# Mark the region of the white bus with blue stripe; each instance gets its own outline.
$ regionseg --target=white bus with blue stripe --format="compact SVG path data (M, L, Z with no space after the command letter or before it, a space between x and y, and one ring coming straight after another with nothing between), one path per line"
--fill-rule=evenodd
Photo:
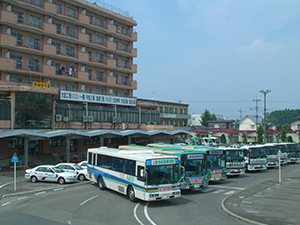
M98 184L99 188L102 190L108 188L128 196L129 200L134 202L138 199L146 201L154 201L179 198L181 196L179 180L180 180L180 169L179 158L176 156L168 156L155 153L149 150L121 150L113 148L101 147L88 149L87 156L88 162L87 166L88 174L88 179Z

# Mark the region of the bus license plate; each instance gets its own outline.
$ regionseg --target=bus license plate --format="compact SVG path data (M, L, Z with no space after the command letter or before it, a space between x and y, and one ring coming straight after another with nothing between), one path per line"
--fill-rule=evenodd
M200 184L194 184L194 188L199 188L200 186Z
M162 199L168 199L169 198L169 194L163 194L162 197Z

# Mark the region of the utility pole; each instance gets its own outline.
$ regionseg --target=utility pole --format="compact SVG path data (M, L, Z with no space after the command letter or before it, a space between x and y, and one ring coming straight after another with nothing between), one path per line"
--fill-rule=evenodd
M259 99L258 100L256 95L256 99L252 100L256 102L256 108L255 106L256 110L256 117L255 115L256 121L256 129L257 131L258 123L258 101L262 101ZM258 135L256 135L256 142L258 142Z
M266 95L272 91L270 90L266 89L268 90L263 91L265 90L262 90L258 91L264 95L264 142L265 142L267 141L266 136Z
M240 122L242 119L242 111L243 113L242 108L239 109L241 110L237 110L240 112Z

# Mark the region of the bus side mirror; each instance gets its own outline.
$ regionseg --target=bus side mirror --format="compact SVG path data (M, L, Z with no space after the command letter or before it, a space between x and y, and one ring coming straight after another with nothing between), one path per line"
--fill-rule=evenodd
M184 180L185 178L185 167L183 166L181 166L181 171L183 175L184 176L182 176Z
M147 179L147 172L143 169L141 169L140 172L140 177L143 178L144 181L148 180Z

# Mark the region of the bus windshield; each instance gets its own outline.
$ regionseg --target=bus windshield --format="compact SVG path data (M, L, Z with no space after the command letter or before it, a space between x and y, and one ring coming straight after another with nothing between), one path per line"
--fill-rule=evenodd
M209 168L214 169L219 168L223 168L227 167L225 165L225 156L223 155L208 155L208 160Z
M249 148L249 151L250 157L265 157L266 155L264 149L259 147L255 147L257 148Z
M185 159L187 160L182 160L182 165L184 166L186 175L190 177L196 175L203 175L207 174L206 163L205 164L206 160L204 159Z
M286 145L282 144L278 144L277 146L279 150L283 153L286 153L287 152L287 148Z
M178 182L180 177L179 174L179 165L177 164L172 164L168 165L163 165L151 166L147 166L146 169L148 175L147 184L150 185L168 184L172 183L173 184Z
M242 150L227 150L226 153L226 159L229 163L230 162L234 160L236 160L243 161L243 157L244 155Z
M279 149L277 146L264 146L265 154L268 155L276 155L278 153Z
M287 147L287 152L299 152L300 151L299 146L298 144L288 144L286 145Z

